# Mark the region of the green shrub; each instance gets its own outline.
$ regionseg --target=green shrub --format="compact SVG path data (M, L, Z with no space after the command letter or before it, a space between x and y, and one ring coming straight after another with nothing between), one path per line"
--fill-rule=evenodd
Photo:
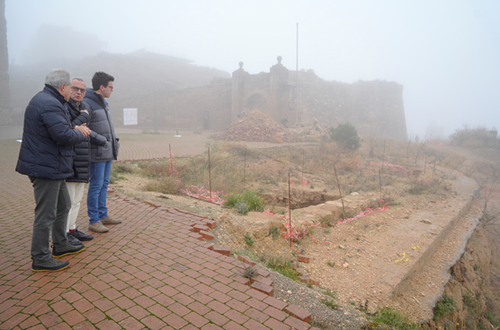
M252 191L247 191L242 194L233 194L229 195L224 203L225 206L232 208L237 208L239 213L246 214L250 211L263 211L263 201L258 192Z
M484 127L471 128L466 125L462 129L458 129L450 136L452 139L454 144L465 147L472 148L482 147L496 140L496 129L489 131Z
M250 236L251 235L247 234L244 236L245 238L246 245L247 243L249 246L253 246L254 242Z
M359 137L357 132L354 126L348 123L344 124L340 124L335 128L330 128L330 138L334 141L340 146L347 149L354 150L358 149L361 145Z
M392 308L386 307L376 312L368 326L369 329L378 329L380 325L386 325L394 327L395 329L406 330L415 330L420 329L419 325L410 321L410 320Z
M249 211L249 208L247 203L243 202L237 202L234 207L235 207L239 214L247 215Z
M442 299L438 302L434 308L434 321L438 321L441 316L444 316L450 313L455 311L455 302L453 298L446 296L448 295L443 295Z
M488 320L495 328L500 327L500 319L496 318L491 312L486 312L485 316Z

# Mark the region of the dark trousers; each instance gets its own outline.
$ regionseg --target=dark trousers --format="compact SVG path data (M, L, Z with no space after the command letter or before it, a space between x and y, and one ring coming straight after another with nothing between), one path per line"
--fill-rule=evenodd
M71 200L67 189L65 180L51 180L47 179L30 177L32 183L34 188L34 195L36 203L32 239L31 255L35 261L42 261L52 257L49 247L50 232L52 231L52 241L55 246L64 245L68 244L65 232L68 213L71 206Z

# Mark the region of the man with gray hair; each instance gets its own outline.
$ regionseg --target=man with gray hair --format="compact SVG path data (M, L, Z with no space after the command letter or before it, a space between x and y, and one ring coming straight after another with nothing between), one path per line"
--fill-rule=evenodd
M64 105L71 95L71 78L69 72L62 70L53 70L46 76L44 89L33 97L26 109L24 116L24 127L20 152L16 171L28 176L34 188L34 195L36 204L31 249L33 271L57 271L68 267L69 262L56 260L53 256L59 257L65 255L79 253L85 249L83 245L73 245L68 242L66 235L66 224L68 213L71 203L66 185L65 179L73 175L73 146L81 141L92 132L83 124L72 128L68 113ZM52 254L49 248L49 237L52 230Z

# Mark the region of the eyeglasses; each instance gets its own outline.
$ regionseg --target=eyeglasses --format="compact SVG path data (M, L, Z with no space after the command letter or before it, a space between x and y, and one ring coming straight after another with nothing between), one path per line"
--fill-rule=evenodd
M82 94L85 93L86 93L86 89L80 88L73 86L72 85L72 89L76 92L80 91Z
M110 88L112 91L114 89L113 85L109 85L107 86L106 87L106 88Z

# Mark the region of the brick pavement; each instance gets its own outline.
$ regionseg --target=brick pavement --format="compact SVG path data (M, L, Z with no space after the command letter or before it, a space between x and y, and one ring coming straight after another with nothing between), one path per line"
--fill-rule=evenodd
M20 144L12 140L0 140L0 267L0 329L205 329L312 329L309 324L291 315L303 312L248 286L241 275L246 264L231 257L210 250L207 242L200 239L200 234L190 230L194 224L205 221L203 217L119 195L110 196L108 206L112 215L124 222L111 228L109 233L95 234L95 239L85 243L87 249L78 255L62 257L70 262L70 268L59 272L31 272L30 246L34 204L33 192L28 178L14 172ZM82 230L87 231L85 195L77 223Z

